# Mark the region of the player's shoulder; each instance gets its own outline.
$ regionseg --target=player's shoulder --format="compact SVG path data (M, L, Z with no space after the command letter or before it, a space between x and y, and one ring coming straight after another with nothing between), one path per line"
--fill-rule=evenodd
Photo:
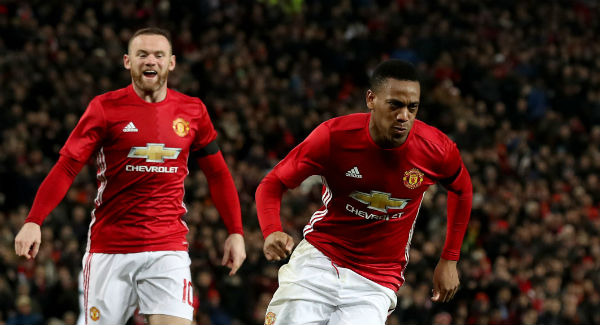
M204 103L197 97L190 96L173 89L169 88L168 89L168 96L173 100L183 104L192 104L199 105L203 107L204 107Z
M104 106L116 103L119 103L125 100L127 100L127 98L129 94L128 87L127 87L115 90L104 93L97 96L92 100L100 103Z
M200 98L187 95L178 91L168 88L168 95L171 105L177 106L178 108L187 112L193 116L199 116L208 117L207 109L205 105Z
M426 143L435 147L445 150L448 146L453 144L453 142L447 135L437 128L419 120L415 120L413 127L415 138L415 140Z
M365 129L364 128L369 118L370 113L356 113L333 118L328 120L323 123L325 125L329 128L331 132L348 132Z

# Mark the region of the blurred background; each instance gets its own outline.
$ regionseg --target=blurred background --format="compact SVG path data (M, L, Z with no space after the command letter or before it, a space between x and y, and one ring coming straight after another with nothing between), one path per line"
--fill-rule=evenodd
M472 177L474 189L473 209L459 264L461 289L450 304L433 304L429 299L433 271L444 243L446 192L433 186L425 197L412 241L405 283L398 293L398 305L387 324L600 324L600 8L597 0L496 0L349 0L343 1L321 0L139 0L41 1L1 0L0 11L0 324L36 323L74 324L79 312L77 283L96 187L94 166L87 166L76 179L65 199L44 222L41 251L33 262L15 257L13 241L27 214L40 183L58 159L58 152L93 96L127 86L132 81L121 63L128 39L139 27L158 26L170 30L178 66L169 78L169 87L204 100L219 134L218 140L240 193L248 257L239 274L231 278L220 264L226 231L212 203L203 174L193 164L185 185L190 246L197 324L262 324L267 304L277 286L278 263L268 263L262 255L263 240L256 216L253 193L263 176L319 123L332 117L366 111L364 98L369 74L377 63L390 57L413 61L422 75L422 102L418 118L441 129L457 143ZM302 228L320 204L320 183L309 181L285 195L281 212L284 229L299 242ZM143 321L137 316L128 322L137 325Z

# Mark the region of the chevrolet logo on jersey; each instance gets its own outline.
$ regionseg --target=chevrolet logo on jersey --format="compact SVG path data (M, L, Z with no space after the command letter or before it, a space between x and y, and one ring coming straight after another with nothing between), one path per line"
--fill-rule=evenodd
M367 208L382 212L386 212L390 209L403 209L411 199L402 199L390 198L390 193L386 193L377 191L371 191L370 194L365 193L357 191L353 191L349 196L358 201L365 204L368 204Z
M153 162L162 163L166 159L176 159L181 151L181 148L165 148L163 144L152 143L148 143L145 147L132 147L127 157L130 158L145 158L147 162Z

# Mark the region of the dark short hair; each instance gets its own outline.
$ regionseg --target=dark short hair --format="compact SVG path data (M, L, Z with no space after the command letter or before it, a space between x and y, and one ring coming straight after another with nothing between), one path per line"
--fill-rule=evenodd
M374 90L381 86L388 78L391 78L399 80L414 81L419 82L419 78L417 70L414 65L406 61L401 60L397 59L391 59L381 63L375 68L371 77L370 78L370 86L372 90Z
M141 35L160 35L165 37L169 43L169 45L172 49L172 46L170 34L167 30L161 28L155 27L146 27L148 28L143 28L136 31L131 37L128 42L128 46L127 49L129 52L129 48L131 44L132 40Z

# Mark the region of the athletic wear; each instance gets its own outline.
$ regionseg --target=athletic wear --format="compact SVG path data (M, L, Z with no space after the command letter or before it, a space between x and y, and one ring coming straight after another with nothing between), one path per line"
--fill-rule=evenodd
M281 267L279 271L279 287L275 293L267 309L265 320L265 324L269 324L268 320L272 320L271 324L321 324L325 325L360 324L384 324L390 312L395 308L397 299L393 290L382 286L346 268L335 266L331 260L304 239L296 248L288 263Z
M85 317L85 324L102 325L125 324L139 305L139 313L147 315L162 314L193 320L193 291L190 272L190 260L187 252L179 251L160 251L158 252L149 252L118 254L86 253L83 260L83 290Z
M472 188L469 175L462 162L456 144L437 129L416 119L404 145L390 149L383 149L373 142L369 132L370 114L354 114L332 119L321 124L300 144L287 155L262 182L257 191L257 210L264 237L275 231L281 230L279 212L282 191L286 188L295 188L310 175L321 175L323 180L323 206L315 212L304 230L305 239L332 260L335 265L348 268L365 277L393 290L398 290L404 281L403 272L408 261L410 243L419 209L426 190L431 185L439 181L451 191L448 200L448 231L442 257L451 260L457 260L471 210Z
M187 162L191 153L205 174L214 203L230 233L243 233L238 195L225 161L215 141L216 134L204 105L200 100L168 89L165 100L158 103L149 103L142 100L131 86L104 94L93 99L61 151L61 157L42 184L26 221L41 224L45 218L63 198L75 177L86 163L93 157L97 165L98 192L95 201L87 248L83 263L83 322L87 324L125 324L138 305L140 314L164 314L193 320L193 294L186 236L188 230L182 218L186 211L184 203L184 179L188 173Z
M92 216L87 251L94 253L132 253L146 251L179 250L187 251L186 236L188 229L181 217L186 213L183 181L188 172L187 163L190 151L197 151L196 156L203 170L208 170L207 177L212 191L219 187L225 195L213 198L230 233L242 233L240 210L236 190L223 158L215 143L216 133L203 103L197 98L190 97L168 88L165 100L157 103L148 103L141 99L130 86L101 95L93 99L61 151L61 157L78 162L79 171L84 163L94 156L97 166L98 191ZM50 200L56 207L72 182L68 169L54 167L45 182L54 181L66 175L65 181L59 183L59 192L64 190L62 196L52 195L52 191L41 189L35 199L46 205ZM26 222L41 224L49 210L33 208Z

